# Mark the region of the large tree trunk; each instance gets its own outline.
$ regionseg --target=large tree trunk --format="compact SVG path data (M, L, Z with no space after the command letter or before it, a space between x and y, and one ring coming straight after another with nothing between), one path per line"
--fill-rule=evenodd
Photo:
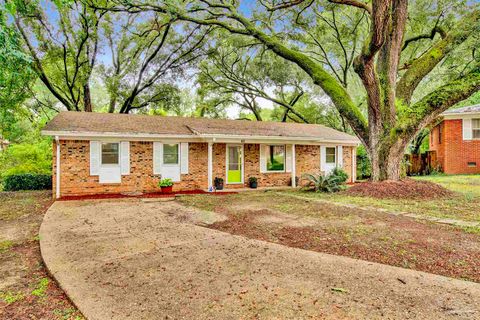
M402 175L402 161L404 157L405 151L411 139L408 137L403 137L392 143L389 141L380 140L376 147L369 146L367 149L368 154L371 161L372 169L372 181L376 181L391 180L395 181L400 179Z
M87 112L92 112L93 110L91 102L91 97L89 85L87 82L84 86L84 111Z
M116 93L114 96L112 93L113 97L111 97L108 111L109 113L113 113L115 112L116 102Z

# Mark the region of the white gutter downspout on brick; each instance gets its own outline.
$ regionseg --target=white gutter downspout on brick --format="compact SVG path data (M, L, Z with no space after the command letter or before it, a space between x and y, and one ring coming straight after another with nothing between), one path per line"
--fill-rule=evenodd
M59 199L60 197L60 149L59 136L55 136L56 146L56 199Z
M293 188L296 188L296 149L295 151L296 147L294 143L292 146L292 169L291 171L292 175L291 180L292 178L292 183L291 183Z

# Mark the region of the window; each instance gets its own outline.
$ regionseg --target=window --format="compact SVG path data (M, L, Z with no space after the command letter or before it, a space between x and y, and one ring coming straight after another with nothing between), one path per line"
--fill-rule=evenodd
M472 138L475 139L480 139L480 119L472 119Z
M336 148L334 147L327 147L326 150L326 163L328 163L332 164L336 163Z
M468 167L476 167L476 162L469 162L467 163Z
M269 145L271 146L267 146L267 171L284 171L285 169L285 146L283 145Z
M179 162L179 145L177 144L164 144L163 147L163 163L166 164L178 164Z
M119 164L119 143L102 143L102 154L101 156L102 160L102 164Z

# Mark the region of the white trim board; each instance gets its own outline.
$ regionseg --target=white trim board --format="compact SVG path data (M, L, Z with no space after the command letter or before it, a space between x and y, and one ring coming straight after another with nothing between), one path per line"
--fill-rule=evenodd
M234 135L215 135L211 134L199 135L183 135L161 134L139 133L96 132L92 132L84 131L80 132L70 131L56 131L42 130L42 135L57 136L62 140L72 140L70 139L81 140L116 139L125 139L131 141L156 141L197 142L235 143L240 144L272 143L291 144L302 144L306 145L327 144L351 146L358 146L361 142L355 139L349 140L340 140L310 137L295 137L273 136L256 136Z

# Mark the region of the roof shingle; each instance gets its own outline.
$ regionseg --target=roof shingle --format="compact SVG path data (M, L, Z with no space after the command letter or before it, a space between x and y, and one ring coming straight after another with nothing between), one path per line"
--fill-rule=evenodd
M455 109L451 109L444 112L442 114L446 115L450 114L467 113L480 113L480 104L475 105L459 108Z
M357 143L358 139L353 136L325 126L313 124L285 123L278 122L258 121L179 117L172 117L126 114L95 113L77 112L61 112L44 127L45 134L52 134L56 132L89 133L142 134L196 136L209 136L213 135L226 136L250 136L298 138L315 138L329 140L352 142Z

